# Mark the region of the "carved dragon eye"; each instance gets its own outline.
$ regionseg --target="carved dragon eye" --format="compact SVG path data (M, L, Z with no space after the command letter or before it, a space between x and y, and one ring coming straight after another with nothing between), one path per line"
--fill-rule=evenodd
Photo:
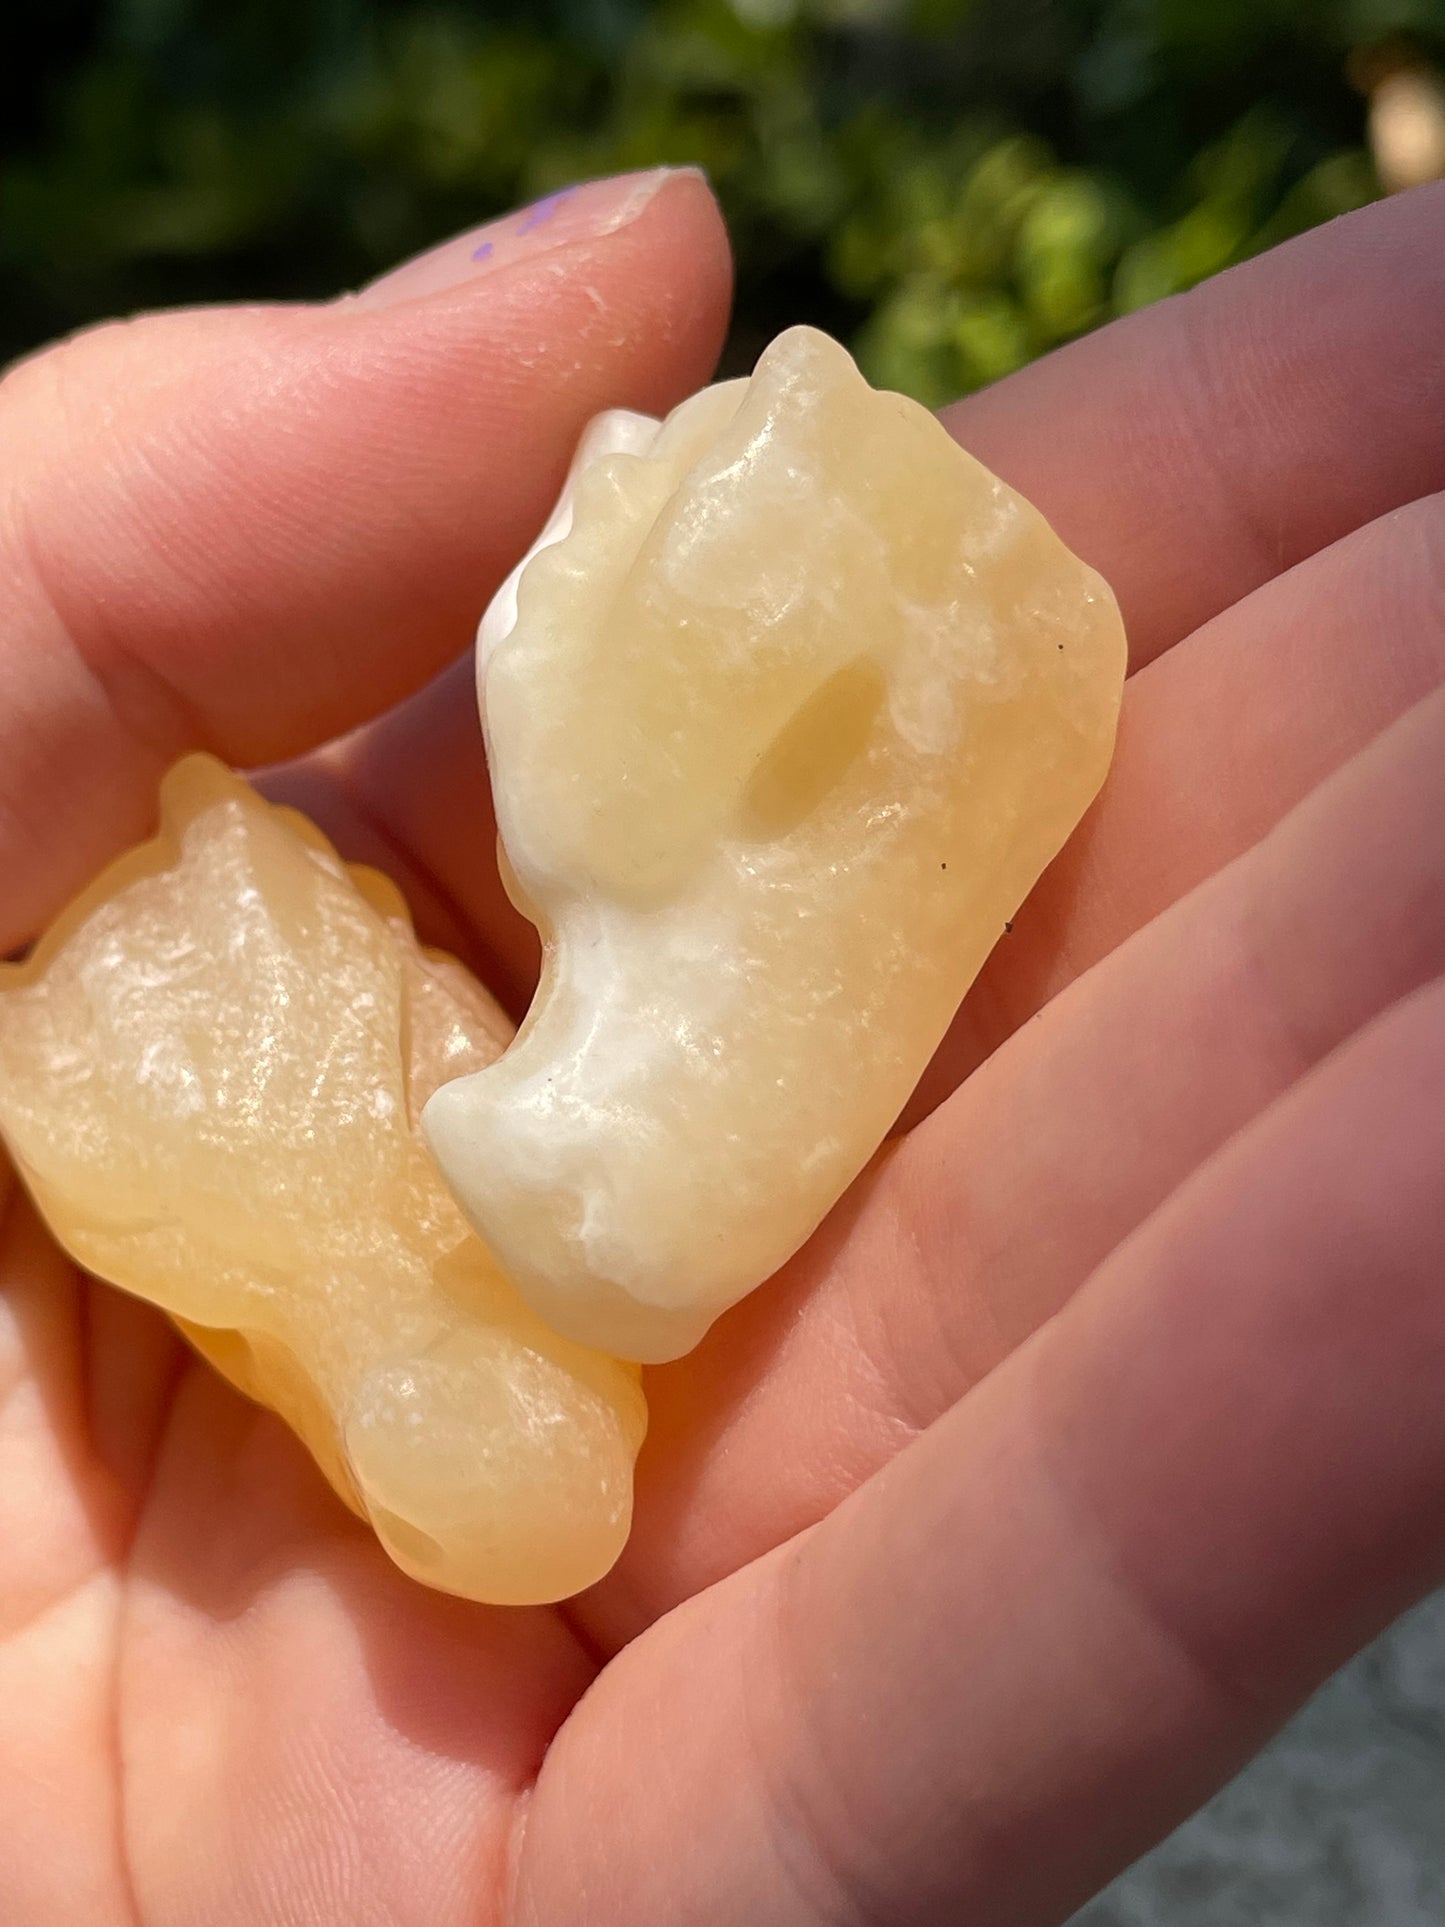
M886 677L876 661L864 655L844 665L808 696L768 745L747 782L738 817L738 832L746 839L774 841L799 829L846 779L853 765L866 754L886 697Z

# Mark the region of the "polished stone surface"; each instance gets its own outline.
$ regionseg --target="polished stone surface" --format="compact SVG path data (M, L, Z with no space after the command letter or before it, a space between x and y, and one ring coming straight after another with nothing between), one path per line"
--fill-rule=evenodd
M0 1135L54 1236L80 1265L169 1312L198 1350L243 1392L275 1410L304 1441L341 1498L369 1520L395 1563L425 1583L492 1604L543 1604L595 1584L622 1551L631 1521L632 1468L646 1424L637 1371L563 1340L540 1323L466 1224L420 1138L416 1114L440 1083L498 1059L512 1024L458 961L419 945L399 891L377 873L344 863L307 819L274 807L209 756L179 762L162 787L159 835L116 861L61 915L24 964L0 965Z
M844 349L813 329L793 328L765 350L751 379L702 390L660 424L612 410L589 429L555 521L479 630L479 689L508 888L546 938L541 982L521 1032L498 1063L445 1085L426 1106L422 1126L454 1193L521 1293L558 1333L616 1355L655 1364L689 1351L718 1314L775 1273L805 1241L875 1152L915 1088L975 975L1105 779L1128 653L1114 596L1030 505L962 449L926 409L869 386Z
M1405 1619L1324 1688L1261 1756L1206 1808L1075 1917L1070 1927L1440 1927L1445 1921L1445 1594L1439 1594Z

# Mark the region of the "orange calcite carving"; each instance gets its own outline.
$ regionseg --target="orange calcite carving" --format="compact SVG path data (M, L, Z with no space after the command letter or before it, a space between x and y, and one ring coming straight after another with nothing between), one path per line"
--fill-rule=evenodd
M427 1106L423 1125L458 1198L531 1303L560 1331L625 1356L658 1361L689 1349L718 1313L770 1275L805 1239L884 1138L995 940L1101 785L1110 759L1126 660L1114 597L1026 502L973 459L916 403L871 389L839 345L798 328L769 347L752 378L704 390L660 423L630 414L602 416L585 438L557 516L482 622L478 683L504 851L517 903L538 923L547 947L542 983L521 1034L498 1063L445 1085Z
M166 779L159 838L116 862L62 917L24 964L0 967L0 1130L53 1233L81 1265L164 1308L221 1373L296 1429L343 1500L370 1521L395 1562L427 1583L480 1600L526 1604L566 1597L603 1575L621 1549L630 1523L632 1467L646 1423L636 1370L553 1334L521 1300L455 1206L415 1125L420 1108L440 1083L493 1062L511 1035L509 1022L457 961L418 946L399 892L376 872L345 865L304 817L268 805L212 759L191 757Z

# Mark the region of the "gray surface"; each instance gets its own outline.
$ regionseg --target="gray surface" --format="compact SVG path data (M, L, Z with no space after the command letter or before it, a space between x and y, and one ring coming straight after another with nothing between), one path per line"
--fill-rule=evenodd
M1445 1593L1426 1603L1334 1679L1252 1765L1199 1814L1074 1918L1069 1927L1445 1927L1445 1599Z

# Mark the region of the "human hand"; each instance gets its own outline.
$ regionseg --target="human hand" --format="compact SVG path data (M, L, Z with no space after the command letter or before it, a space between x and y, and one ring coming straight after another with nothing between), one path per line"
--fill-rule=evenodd
M1445 887L1445 616L1440 607L1445 190L1385 203L1071 348L952 411L960 439L1034 500L1119 593L1134 650L1118 759L1103 800L1016 920L929 1074L909 1122L798 1259L680 1363L648 1373L653 1418L627 1555L595 1591L556 1610L481 1610L412 1586L336 1503L292 1437L193 1363L158 1316L73 1272L10 1184L0 1261L0 1917L38 1927L507 1922L533 1927L1055 1921L1223 1780L1321 1677L1445 1571ZM390 302L168 316L88 336L18 369L1 388L0 951L26 939L108 855L146 830L160 769L194 746L246 765L297 756L269 786L406 886L425 937L458 949L516 1007L535 956L494 875L468 663L441 672L547 505L582 420L605 403L661 409L705 378L723 325L726 245L702 184L687 176L583 193L393 283Z

